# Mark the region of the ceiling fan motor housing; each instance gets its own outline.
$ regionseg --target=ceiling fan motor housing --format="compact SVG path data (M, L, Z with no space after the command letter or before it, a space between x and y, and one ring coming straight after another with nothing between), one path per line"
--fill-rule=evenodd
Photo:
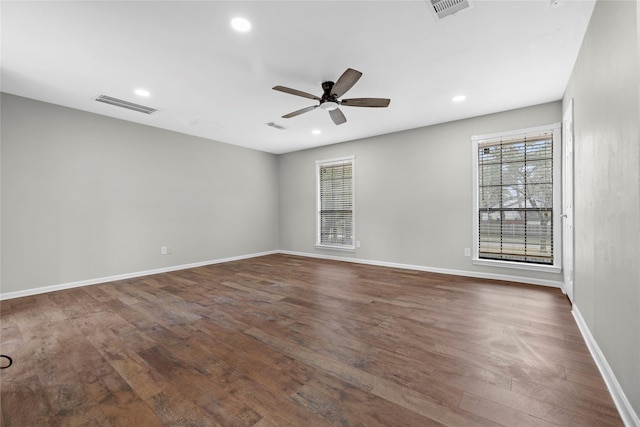
M331 94L332 89L335 83L332 81L326 81L322 83L323 94L320 103L321 108L329 111L333 109L337 108L338 104L337 96ZM328 102L334 104L333 108L327 108L331 106L324 107L323 104Z

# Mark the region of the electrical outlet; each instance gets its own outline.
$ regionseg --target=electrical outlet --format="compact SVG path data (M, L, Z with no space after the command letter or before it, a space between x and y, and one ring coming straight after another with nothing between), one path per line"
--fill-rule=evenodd
M360 248L360 241L356 241L356 248Z
M168 251L168 247L166 246L162 246L161 249L161 254L164 255L168 254L169 253Z
M469 257L471 256L471 252L470 248L464 248L464 255L465 257Z

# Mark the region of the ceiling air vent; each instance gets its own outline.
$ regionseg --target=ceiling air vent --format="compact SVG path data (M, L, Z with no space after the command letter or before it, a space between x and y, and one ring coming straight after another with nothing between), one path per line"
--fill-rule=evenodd
M434 11L437 21L446 17L457 13L472 6L472 0L425 0L430 4Z
M104 95L100 95L95 98L96 101L120 107L139 112L147 114L151 114L157 111L157 109L133 103L123 100Z
M273 122L268 122L270 123L265 123L269 126L280 130L284 130L287 128L285 127L280 125Z

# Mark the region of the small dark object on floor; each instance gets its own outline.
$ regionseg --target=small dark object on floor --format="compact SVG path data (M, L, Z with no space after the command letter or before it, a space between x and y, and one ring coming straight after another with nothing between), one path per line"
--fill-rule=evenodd
M0 369L4 369L8 368L12 365L13 361L11 357L4 355L0 355L0 357L5 358L8 360L8 365L6 366L0 366Z

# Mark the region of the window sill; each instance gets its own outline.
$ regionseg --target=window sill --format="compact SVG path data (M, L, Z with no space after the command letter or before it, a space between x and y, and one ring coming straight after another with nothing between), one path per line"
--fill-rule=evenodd
M328 250L332 250L346 252L350 252L355 253L355 247L351 246L341 246L321 245L317 244L315 245L316 249Z
M527 263L523 263L507 261L491 260L474 258L472 261L474 265L479 265L495 267L516 269L534 271L536 271L559 274L562 270L561 266L550 265L542 265Z

